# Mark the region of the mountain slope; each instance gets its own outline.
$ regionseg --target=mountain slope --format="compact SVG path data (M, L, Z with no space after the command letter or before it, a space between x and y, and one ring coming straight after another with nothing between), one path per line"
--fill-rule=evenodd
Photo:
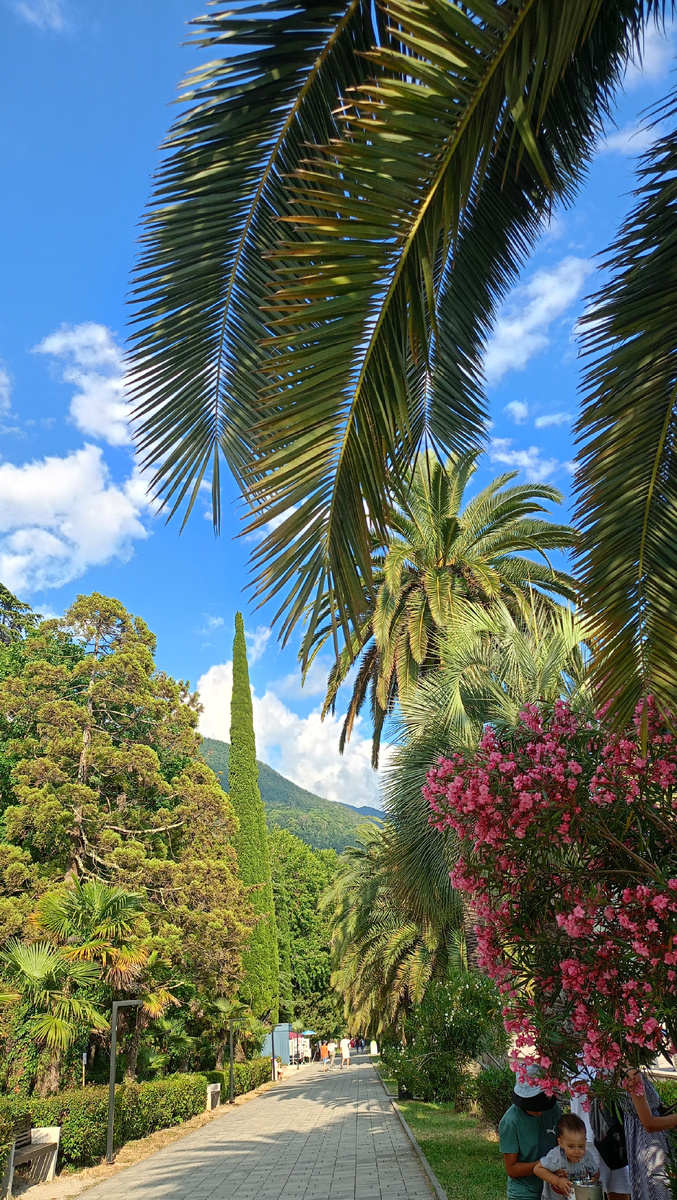
M263 762L258 761L260 791L266 812L267 827L277 825L290 831L315 849L332 848L340 853L349 844L354 844L356 829L366 821L381 817L378 810L366 806L360 809L344 804L326 800L296 785ZM202 754L206 762L220 778L224 790L228 790L228 768L229 744L215 739L203 738Z

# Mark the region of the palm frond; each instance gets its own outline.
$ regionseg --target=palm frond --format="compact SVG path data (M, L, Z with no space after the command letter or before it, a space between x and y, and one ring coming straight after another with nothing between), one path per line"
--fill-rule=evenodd
M677 518L677 309L674 302L677 271L677 236L674 217L677 194L677 96L673 95L661 115L672 127L640 159L636 206L623 224L604 264L611 277L595 297L584 327L590 362L584 385L584 405L578 428L581 445L576 483L578 520L582 530L581 569L587 612L598 642L593 670L599 701L610 703L610 712L620 726L628 723L639 700L651 691L662 708L677 712L677 646L674 627L677 608L677 546L674 535Z
M297 218L293 233L276 255L281 283L270 310L280 329L265 369L271 380L247 488L255 509L254 528L280 520L254 553L259 597L276 600L284 637L302 617L315 621L311 598L331 589L344 632L359 618L364 586L371 586L370 529L384 532L394 491L426 439L440 450L460 452L482 440L481 349L496 308L532 245L553 199L570 197L594 143L643 6L572 0L565 6L545 0L524 0L511 6L486 0L461 6L391 0L387 5L391 43L369 56L380 74L358 89L346 114L342 140L312 155L296 177Z
M243 0L228 5L221 1L209 15L197 19L196 46L213 51L217 58L188 77L182 96L186 109L169 133L142 239L143 252L135 275L136 332L133 337L133 372L139 445L144 461L155 470L153 485L173 511L182 505L190 512L204 478L211 479L214 525L220 523L220 459L241 479L255 433L261 348L261 310L269 291L273 271L263 255L279 240L278 219L291 212L285 177L298 166L307 144L330 139L337 133L335 112L346 90L360 84L373 68L362 55L385 37L380 9L362 0L327 3L322 0L265 0L253 5Z

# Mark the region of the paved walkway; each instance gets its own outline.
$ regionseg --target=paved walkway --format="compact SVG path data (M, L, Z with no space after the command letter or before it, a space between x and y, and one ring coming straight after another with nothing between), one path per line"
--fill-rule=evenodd
M318 1064L311 1064L262 1095L83 1194L87 1200L231 1200L431 1200L431 1190L417 1158L371 1064L363 1058L354 1061L350 1068L324 1074Z

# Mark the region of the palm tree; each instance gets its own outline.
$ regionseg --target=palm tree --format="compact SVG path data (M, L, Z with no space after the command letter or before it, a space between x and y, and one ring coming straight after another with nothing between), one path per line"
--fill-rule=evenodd
M16 989L29 1013L28 1027L37 1044L44 1047L48 1053L48 1063L40 1084L42 1093L58 1090L61 1061L64 1054L84 1029L101 1031L108 1028L108 1022L87 993L100 981L100 970L94 962L72 960L60 949L45 942L23 943L17 939L10 939L0 957L5 979Z
M211 479L214 521L218 528L221 458L231 467L253 506L254 526L268 530L254 554L260 597L276 597L284 636L305 616L314 634L323 593L331 594L346 641L361 626L365 588L372 594L372 531L385 538L394 492L426 442L443 455L481 444L484 430L481 354L499 302L513 283L555 202L570 200L583 174L627 63L649 18L663 16L667 0L472 0L462 5L424 0L343 0L335 8L222 5L198 22L199 44L212 50L212 63L188 80L185 112L170 133L147 225L135 286L137 310L133 371L141 455L155 469L154 486L171 510L192 508L204 479Z
M346 1013L361 1029L399 1028L410 1005L419 1003L431 978L443 977L451 965L477 965L473 911L451 887L449 877L456 853L453 837L436 832L429 824L429 807L421 792L429 767L440 755L475 746L485 722L514 726L525 703L538 700L550 703L562 695L578 705L592 703L586 682L585 627L574 613L560 606L544 613L531 608L516 617L501 599L489 608L468 604L456 607L453 619L438 636L439 661L400 706L399 745L385 776L386 825L361 829L357 846L346 849L335 881L322 902L332 913L333 985L346 999Z
M137 1010L135 1024L126 1048L125 1069L125 1080L133 1080L136 1076L142 1035L148 1030L151 1021L155 1022L164 1017L168 1009L180 1007L180 1002L175 993L179 981L172 980L170 967L157 950L153 950L147 957L134 984L134 995L143 1002Z
M148 951L139 938L139 928L145 918L141 895L97 881L81 882L75 878L68 886L42 895L31 921L39 932L50 935L63 949L63 955L68 960L100 963L105 980L115 988L127 988L139 975L148 958Z
M411 913L398 895L397 882L398 851L392 827L362 826L356 836L356 845L347 848L340 861L336 877L322 899L323 907L329 912L332 932L332 954L335 966L331 979L333 987L344 998L346 1018L352 1029L374 1033L401 1028L404 1017L412 1006L420 1003L431 979L445 977L451 964L461 962L463 954L461 907L446 875L445 904L431 908L426 915Z
M586 627L572 611L561 607L546 615L532 611L518 621L501 601L490 610L466 609L441 634L439 645L440 663L400 707L396 747L384 778L384 802L388 820L396 834L398 888L409 911L420 916L443 903L456 853L452 838L433 832L429 823L430 810L422 792L430 765L453 751L473 749L486 723L514 727L525 704L537 701L551 703L562 696L579 706L594 706L586 668ZM466 906L464 910L465 937L469 962L475 964L474 918Z
M545 503L559 503L562 495L550 485L511 485L517 472L500 475L464 505L464 496L476 470L478 454L475 450L442 463L430 454L419 457L397 508L391 514L387 543L375 544L372 556L375 597L372 603L365 588L365 614L359 629L344 647L331 671L323 713L334 711L338 690L361 653L339 745L342 752L370 690L373 727L372 765L377 768L382 728L397 699L403 704L426 675L439 664L438 639L455 614L466 602L485 610L502 598L515 613L552 610L552 595L573 599L575 585L571 577L549 565L547 551L568 549L576 542L572 527L547 521L537 514L546 513ZM325 614L309 660L331 636L333 622ZM541 554L542 563L523 555L524 551Z
M207 998L201 1007L201 1018L208 1028L210 1036L216 1043L216 1069L221 1070L224 1064L230 1033L230 1020L234 1021L233 1031L234 1041L241 1041L246 1035L245 1029L255 1021L251 1010L236 999L220 996L211 998Z

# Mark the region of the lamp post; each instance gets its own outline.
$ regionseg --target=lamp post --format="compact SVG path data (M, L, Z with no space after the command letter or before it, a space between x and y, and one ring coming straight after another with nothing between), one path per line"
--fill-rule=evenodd
M233 1028L234 1024L241 1023L246 1019L243 1017L229 1019L229 1043L230 1057L229 1064L230 1076L229 1080L230 1084L230 1104L234 1104L234 1057L233 1034Z
M106 1163L114 1162L113 1151L114 1106L115 1096L116 1066L117 1015L119 1007L140 1007L144 1002L140 999L113 1001L111 1015L111 1041L109 1087L109 1100Z

